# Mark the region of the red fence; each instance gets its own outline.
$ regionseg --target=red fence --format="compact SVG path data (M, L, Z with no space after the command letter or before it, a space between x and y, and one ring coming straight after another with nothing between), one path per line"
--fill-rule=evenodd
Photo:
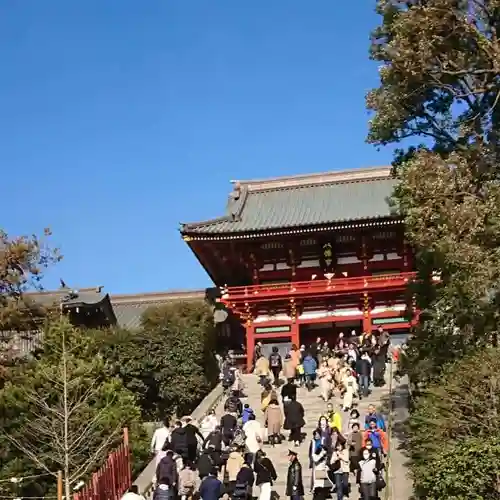
M334 294L352 294L362 292L371 292L379 290L391 290L404 289L411 280L416 276L416 272L406 272L404 273L344 278L336 278L328 280L314 280L273 284L227 287L222 290L221 302L231 305L235 302L269 301L273 300L306 297L313 297L330 296Z
M81 490L73 496L73 500L119 500L131 485L131 455L129 447L128 432L128 428L124 429L123 443L107 457L106 462L97 472L93 473L89 483Z

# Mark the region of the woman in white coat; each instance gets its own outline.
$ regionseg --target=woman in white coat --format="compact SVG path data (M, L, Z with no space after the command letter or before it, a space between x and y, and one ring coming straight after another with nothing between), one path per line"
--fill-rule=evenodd
M356 378L350 368L347 368L343 378L343 386L344 390L343 401L343 411L349 411L352 407L354 395L358 393L358 386Z
M332 472L335 484L337 500L343 500L349 488L349 477L350 467L349 452L344 441L337 441L336 447L332 454L330 462L330 469Z
M317 370L317 375L319 379L320 389L321 387L321 396L326 403L330 398L332 391L332 375L330 370L328 366L328 360L324 360L321 366Z

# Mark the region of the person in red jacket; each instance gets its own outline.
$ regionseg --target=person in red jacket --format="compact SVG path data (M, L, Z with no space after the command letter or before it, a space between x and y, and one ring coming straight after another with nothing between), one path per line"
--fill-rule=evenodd
M386 455L388 451L388 445L387 434L381 429L377 427L377 418L372 418L369 422L369 428L363 432L363 437L362 446L364 447L369 439L372 443L374 448L382 453Z

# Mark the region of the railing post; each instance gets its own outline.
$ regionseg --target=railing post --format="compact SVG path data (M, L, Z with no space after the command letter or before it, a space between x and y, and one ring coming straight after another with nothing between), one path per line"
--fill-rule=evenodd
M57 476L57 500L62 500L63 496L63 478L62 471L58 471ZM66 499L69 500L71 499Z
M131 486L131 479L132 475L131 470L131 456L129 442L129 431L126 426L123 431L124 436L124 440L123 444L124 448L124 457L125 462L124 466L126 471L126 490Z

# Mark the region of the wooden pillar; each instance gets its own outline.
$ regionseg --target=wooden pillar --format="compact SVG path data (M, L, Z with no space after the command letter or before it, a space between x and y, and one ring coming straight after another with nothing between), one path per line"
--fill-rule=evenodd
M58 471L57 476L57 500L63 500L63 476L62 471Z
M403 241L403 250L402 254L403 258L403 272L406 272L410 270L410 248L405 238Z
M371 309L368 294L365 292L363 295L363 323L362 325L363 329L363 333L371 333L372 331Z
M255 328L252 322L246 322L246 338L247 360L247 373L251 373L252 368L253 364L253 360L255 344Z
M361 259L363 267L363 270L364 274L367 272L368 268L368 260L367 243L367 239L365 234L363 234L361 238Z

